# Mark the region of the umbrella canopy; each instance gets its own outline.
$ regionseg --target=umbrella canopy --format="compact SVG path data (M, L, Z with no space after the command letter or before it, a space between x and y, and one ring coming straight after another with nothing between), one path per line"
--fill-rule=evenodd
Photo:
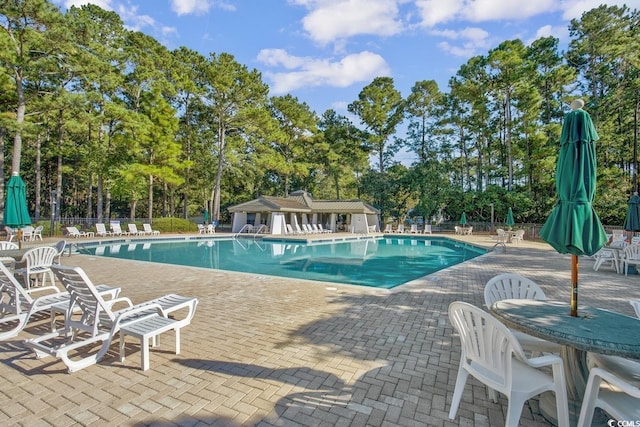
M5 225L16 228L21 228L32 223L28 211L26 197L26 185L18 174L14 173L7 184L7 196L5 204L4 217L3 221Z
M466 213L464 212L463 212L460 218L459 223L463 225L466 225L467 221L466 217Z
M623 225L623 229L627 231L636 232L640 231L640 197L636 192L631 197L628 203L628 208L625 220Z
M513 212L511 207L509 207L506 220L506 225L511 227L516 224L515 223L513 215Z
M557 252L572 254L572 275L571 316L577 316L577 276L578 268L577 255L594 255L608 240L604 229L592 206L596 188L596 158L595 143L599 138L588 113L581 109L581 105L565 116L560 141L560 149L556 172L556 189L558 196L557 203L540 232L541 238L549 243Z

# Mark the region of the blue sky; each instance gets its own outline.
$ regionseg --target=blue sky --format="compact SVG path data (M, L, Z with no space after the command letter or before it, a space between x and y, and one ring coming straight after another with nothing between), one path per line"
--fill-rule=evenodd
M443 91L447 91L447 82L466 61L473 56L486 53L504 40L519 38L527 44L539 37L553 35L567 43L569 21L600 4L598 0L222 0L52 0L62 8L90 3L119 13L128 28L149 34L171 49L185 46L203 54L227 52L235 56L237 61L261 72L273 95L291 94L320 114L330 108L347 116L346 106L357 98L359 92L377 76L392 76L397 89L406 97L416 81L435 80ZM626 5L633 9L640 9L640 0L608 1L608 5Z

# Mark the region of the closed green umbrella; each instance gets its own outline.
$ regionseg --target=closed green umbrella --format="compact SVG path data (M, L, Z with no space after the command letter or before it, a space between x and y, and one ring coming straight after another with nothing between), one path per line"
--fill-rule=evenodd
M513 212L511 207L509 207L505 224L511 228L515 225L514 217L513 216Z
M628 203L628 208L627 212L623 226L623 229L627 231L636 232L640 231L640 196L635 192L631 197Z
M466 225L467 221L466 217L466 213L464 212L463 212L460 218L459 223L463 225Z
M578 292L578 255L593 255L606 243L607 237L604 229L592 206L596 188L596 158L595 143L599 138L588 113L581 109L583 102L577 100L572 103L573 111L565 115L561 136L559 153L556 172L556 189L558 196L558 202L540 231L540 236L561 254L568 253L572 255L572 271L571 316L577 316Z
M7 190L3 222L7 226L20 229L32 223L28 211L26 197L26 185L17 172L14 172L11 177L7 185ZM21 240L19 235L18 242L20 245Z
M203 214L203 223L208 223L209 217L209 213L207 209L204 209Z

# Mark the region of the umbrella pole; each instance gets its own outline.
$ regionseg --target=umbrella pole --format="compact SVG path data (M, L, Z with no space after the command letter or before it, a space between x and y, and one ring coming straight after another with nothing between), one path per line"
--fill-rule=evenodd
M573 317L577 317L578 297L578 255L572 255L571 283L571 291L570 306L571 310L570 315Z

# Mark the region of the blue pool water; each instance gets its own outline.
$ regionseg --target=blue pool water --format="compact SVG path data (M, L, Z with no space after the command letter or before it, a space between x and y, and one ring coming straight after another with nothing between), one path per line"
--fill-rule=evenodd
M259 274L366 286L389 289L426 275L430 274L486 253L484 249L450 239L423 237L419 238L395 237L334 242L321 242L305 243L289 241L276 242L245 239L222 239L129 243L77 248L82 253L117 258Z

